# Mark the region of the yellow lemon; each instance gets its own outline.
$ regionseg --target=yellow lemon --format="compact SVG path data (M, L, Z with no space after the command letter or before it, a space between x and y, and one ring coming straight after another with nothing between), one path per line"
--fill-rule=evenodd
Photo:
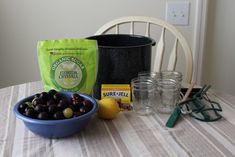
M114 119L120 111L119 105L118 105L117 101L113 98L106 97L104 98L99 101L98 100L99 107L98 112L98 116L103 119Z

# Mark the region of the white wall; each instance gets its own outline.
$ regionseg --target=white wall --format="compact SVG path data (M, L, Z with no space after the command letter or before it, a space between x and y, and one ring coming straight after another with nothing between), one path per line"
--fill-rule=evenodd
M235 32L235 10L234 8L235 4L235 0L211 0L209 4L207 29L206 38L205 55L203 67L204 67L203 72L202 79L204 83L209 83L215 88L221 91L224 91L231 94L235 95L235 87L234 83L235 79Z
M31 81L40 80L40 78L37 61L36 44L38 40L49 39L76 38L82 38L93 35L99 27L100 27L105 23L115 18L122 16L139 15L157 17L164 19L165 15L165 10L166 0L150 0L146 1L140 0L86 0L82 1L76 0L1 0L0 3L0 74L0 88L11 85ZM191 2L190 22L189 26L178 27L183 34L192 46L193 40L195 8L195 0L187 0Z

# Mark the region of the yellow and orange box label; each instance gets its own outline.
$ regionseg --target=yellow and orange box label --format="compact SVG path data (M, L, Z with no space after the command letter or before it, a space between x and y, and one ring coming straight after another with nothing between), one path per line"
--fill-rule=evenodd
M101 98L108 97L112 97L118 100L121 100L121 103L128 104L132 103L131 102L131 89L129 84L102 84L101 87Z

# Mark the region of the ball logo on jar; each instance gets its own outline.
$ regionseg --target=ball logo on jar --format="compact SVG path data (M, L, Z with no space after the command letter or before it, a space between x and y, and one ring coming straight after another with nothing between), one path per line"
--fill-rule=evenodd
M74 91L78 91L81 87L83 84L86 77L86 69L84 65L81 61L76 58L72 57L63 57L61 58L60 58L54 62L51 68L51 78L54 84L59 88L60 88L64 90Z

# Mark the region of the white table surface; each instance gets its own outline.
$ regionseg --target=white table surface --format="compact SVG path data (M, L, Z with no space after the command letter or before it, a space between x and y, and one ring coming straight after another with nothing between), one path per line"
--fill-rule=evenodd
M101 120L95 115L90 122L82 131L71 137L59 139L47 139L34 134L25 127L22 121L16 118L12 110L16 102L27 96L35 94L43 91L42 83L40 82L32 82L0 89L0 156L5 157L63 157L117 157L122 156L127 157L131 156L136 157L158 157L156 156L170 157L177 156L181 157L188 156L192 157L197 156L206 157L235 156L235 97L216 92L211 91L210 97L221 104L223 110L222 114L223 118L219 121L206 123L194 119L188 116L182 117L175 127L171 129L165 127L165 123L168 116L164 115L156 114L146 117L138 116L133 112L126 112L120 113L116 119L109 121Z

